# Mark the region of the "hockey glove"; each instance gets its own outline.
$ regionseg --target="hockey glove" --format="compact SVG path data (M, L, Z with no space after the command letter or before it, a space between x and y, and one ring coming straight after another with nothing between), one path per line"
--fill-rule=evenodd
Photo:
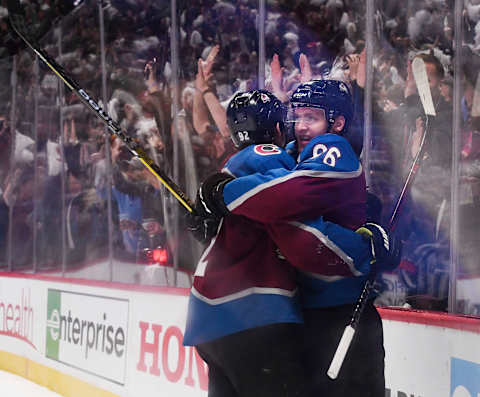
M381 226L375 223L368 222L356 231L356 232L361 234L364 238L371 240L370 241L373 259L372 262L372 270L377 273L393 271L399 265L401 258L402 243L400 239L390 234Z
M193 235L197 241L204 244L210 241L216 234L218 228L219 220L211 217L203 217L192 213L188 213L185 218L187 228Z
M188 213L186 217L186 222L188 230L192 232L195 238L202 243L208 242L211 238L215 236L217 232L219 221L229 212L223 201L223 186L234 178L225 173L217 173L210 176L203 182L202 182L198 191L195 204L194 213Z
M234 178L230 175L225 173L215 173L206 178L201 184L198 191L195 206L195 210L199 216L217 219L219 220L229 213L229 211L226 206L223 199L223 190L226 184Z

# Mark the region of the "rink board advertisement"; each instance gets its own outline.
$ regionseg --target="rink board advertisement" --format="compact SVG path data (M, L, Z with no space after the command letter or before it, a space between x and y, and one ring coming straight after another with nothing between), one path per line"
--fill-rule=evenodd
M208 380L207 367L193 349L182 345L188 299L188 289L143 287L76 280L63 280L51 277L0 274L0 368L19 374L67 396L95 395L100 396L207 396ZM386 357L386 397L427 397L432 396L477 397L480 392L480 320L463 318L436 313L422 313L382 308L381 312L384 322Z
M206 365L193 348L182 345L188 299L188 289L178 288L135 287L130 285L83 281L71 279L66 281L55 277L39 277L22 275L2 274L0 278L0 368L29 378L66 396L84 396L90 394L97 396L177 395L186 396L207 396L208 372Z
M99 376L122 385L125 384L126 347L128 332L128 325L129 301L124 299L116 299L93 295L81 294L52 289L48 289L47 300L46 357Z
M382 309L381 313L383 318L385 345L386 350L385 371L387 392L385 396L406 397L450 396L459 397L477 397L480 393L480 319L449 316L439 313L410 312L392 309Z

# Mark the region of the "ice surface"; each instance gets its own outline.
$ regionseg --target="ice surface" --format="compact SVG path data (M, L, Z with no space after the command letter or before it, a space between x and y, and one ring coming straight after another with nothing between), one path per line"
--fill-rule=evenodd
M0 371L0 381L1 397L8 397L60 397L62 396L48 389L30 381L20 376L4 371Z

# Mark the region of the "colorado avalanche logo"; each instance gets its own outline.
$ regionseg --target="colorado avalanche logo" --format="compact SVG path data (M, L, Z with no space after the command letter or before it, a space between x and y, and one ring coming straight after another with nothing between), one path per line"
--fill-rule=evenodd
M254 150L256 154L263 155L263 156L268 155L279 154L282 152L281 151L277 146L269 144L264 144L260 145L255 145Z

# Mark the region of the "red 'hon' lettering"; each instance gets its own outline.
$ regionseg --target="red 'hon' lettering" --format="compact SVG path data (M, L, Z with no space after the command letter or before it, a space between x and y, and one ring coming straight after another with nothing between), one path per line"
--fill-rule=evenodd
M142 321L139 324L141 331L140 352L140 356L139 361L137 364L137 370L144 372L146 372L145 356L147 352L148 353L153 354L153 361L152 365L149 370L151 374L156 376L160 376L160 370L158 366L159 344L159 335L162 329L162 325L153 324L152 327L154 334L154 339L153 343L146 342L146 334L150 324Z
M178 327L174 326L170 326L166 331L163 339L162 352L162 364L165 375L168 380L172 382L178 382L182 375L185 364L185 349L182 343L183 337L182 333ZM177 341L178 351L178 355L177 368L173 371L171 371L168 365L169 349L170 345L169 342L172 337L175 337Z

